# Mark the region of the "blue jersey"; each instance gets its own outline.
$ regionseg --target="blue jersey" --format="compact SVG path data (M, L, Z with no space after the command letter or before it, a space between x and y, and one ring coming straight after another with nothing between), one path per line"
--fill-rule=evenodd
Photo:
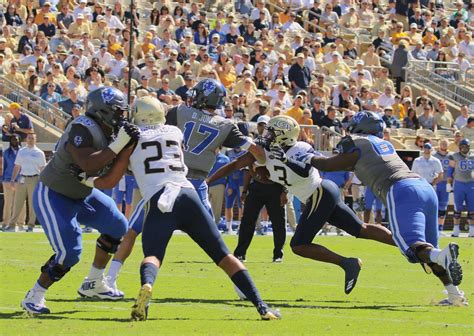
M450 157L449 153L443 154L438 151L433 156L438 159L440 160L443 170L443 177L442 181L446 181L448 177L448 171L449 167Z
M230 176L229 174L228 181L229 187L234 188L238 188L243 185L244 170L235 170ZM226 152L226 153L228 157L231 162L236 160L243 155L247 153L246 151L241 150L231 149Z
M219 169L230 162L229 158L225 155L221 153L217 153L216 160L209 174L209 176L211 176ZM209 183L209 187L221 184L225 185L227 181L226 182L226 178L222 178L217 180L210 184Z
M338 171L334 172L321 172L321 176L323 179L327 179L332 181L340 188L342 188L346 182L347 181L348 181L350 177L350 173L345 171Z

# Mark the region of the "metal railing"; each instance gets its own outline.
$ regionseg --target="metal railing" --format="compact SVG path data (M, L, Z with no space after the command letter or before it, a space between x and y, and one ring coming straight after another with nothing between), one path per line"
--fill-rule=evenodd
M461 71L457 63L447 62L421 61L410 61L410 62L405 69L406 77L405 79L407 83L413 83L437 93L448 101L457 106L464 105L470 105L474 100L474 87L465 81L469 73ZM469 76L474 75L470 71Z
M44 126L49 126L59 131L63 131L67 123L71 116L60 109L44 100L15 83L7 80L4 76L0 76L0 96L3 96L3 99L10 103L15 102L21 105L22 112L34 117L44 122Z

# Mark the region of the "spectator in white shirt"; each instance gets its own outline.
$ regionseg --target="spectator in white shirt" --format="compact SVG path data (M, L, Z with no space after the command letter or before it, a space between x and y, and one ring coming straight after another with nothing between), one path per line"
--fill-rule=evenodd
M39 180L39 175L46 164L45 153L36 146L36 134L32 133L33 134L28 134L26 140L27 146L20 149L15 160L15 166L13 172L11 181L12 187L16 191L15 196L14 208L7 231L12 231L16 230L14 226L17 221L23 207L28 198L28 227L27 231L32 231L35 224L36 218L33 206L33 192ZM16 182L17 177L20 173L20 179Z
M368 80L371 84L373 81L372 75L370 71L366 69L364 69L364 61L362 60L356 60L354 64L355 64L356 68L355 70L351 72L351 78L357 80L359 76L357 75L360 73L364 73L364 79Z
M123 69L127 66L127 62L124 59L124 54L122 50L117 50L115 53L114 58L109 64L106 68L106 72L108 72L108 74L116 76L117 78L121 78Z
M107 26L112 30L118 29L123 30L125 29L125 25L121 22L117 16L113 15L112 14L112 8L111 6L107 6L106 8L105 15L104 17L107 23Z
M467 122L467 121L469 117L469 113L468 106L466 105L462 105L460 111L460 115L456 118L455 123L456 128L459 130L468 123Z
M92 21L92 13L91 8L87 6L87 0L80 0L79 2L79 6L74 9L73 14L74 18L76 19L79 14L81 14L90 21Z
M251 11L250 18L251 21L254 21L260 18L260 13L262 10L265 14L265 19L269 22L271 21L271 17L270 13L266 7L265 9L265 0L257 0L256 3L256 7Z
M443 168L440 160L432 156L432 145L429 143L425 143L423 147L423 155L415 159L412 166L412 171L418 174L434 187L437 183L442 180L443 176Z
M296 18L296 15L293 11L291 14L290 12L290 17L286 23L282 26L281 31L284 33L288 32L292 33L296 33L304 31L304 30L299 23L295 22Z
M380 95L377 102L380 107L384 108L388 106L393 106L391 105L395 104L395 95L394 95L392 86L388 85L387 85L384 90L384 94Z
M104 67L110 64L110 63L114 58L107 50L107 45L104 43L102 43L98 52L95 53L94 56L95 57L99 60L99 64L103 67Z

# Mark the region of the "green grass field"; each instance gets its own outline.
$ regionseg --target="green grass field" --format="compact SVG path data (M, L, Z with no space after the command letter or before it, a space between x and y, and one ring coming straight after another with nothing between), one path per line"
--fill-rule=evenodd
M474 334L473 308L441 307L433 305L444 297L441 286L433 276L424 274L419 265L408 264L397 249L349 237L317 237L319 242L343 254L362 258L364 265L356 288L350 296L345 295L343 289L343 272L337 267L300 258L292 254L287 245L283 264L271 264L272 237L256 237L247 256L247 266L267 302L280 309L284 319L280 321L261 321L251 303L239 301L228 279L187 236L180 235L174 236L168 248L168 253L154 289L154 297L147 322L131 322L129 318L133 299L139 288L139 263L141 259L141 245L136 249L123 268L119 283L127 298L120 302L88 301L80 300L76 292L89 268L97 234L85 234L83 259L64 279L49 290L47 298L52 314L38 318L27 318L18 305L38 276L40 267L51 255L50 247L43 233L0 233L0 335L110 335L205 334L209 335L236 334L252 335L259 334L284 335L319 334L347 335L364 334L405 335L409 334L460 335ZM474 256L473 239L456 239L461 248L461 258L464 268L464 281L461 287L474 305ZM235 247L237 237L226 237L226 242L231 248ZM443 239L441 243L445 245L449 240Z

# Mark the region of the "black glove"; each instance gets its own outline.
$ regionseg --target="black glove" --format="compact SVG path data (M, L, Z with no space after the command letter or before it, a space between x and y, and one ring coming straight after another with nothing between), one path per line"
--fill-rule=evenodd
M134 142L136 142L139 140L140 134L140 129L135 125L126 121L124 122L123 122L122 126L127 134L132 138L130 139Z
M257 136L254 140L255 144L260 146L264 148L265 149L269 150L269 139L266 138L261 136Z
M272 159L275 159L285 163L289 160L288 159L285 152L281 147L277 145L274 145L270 147L270 153L269 157Z
M85 179L86 178L86 174L78 165L74 164L70 164L69 169L69 173L73 176L79 181L81 181Z

